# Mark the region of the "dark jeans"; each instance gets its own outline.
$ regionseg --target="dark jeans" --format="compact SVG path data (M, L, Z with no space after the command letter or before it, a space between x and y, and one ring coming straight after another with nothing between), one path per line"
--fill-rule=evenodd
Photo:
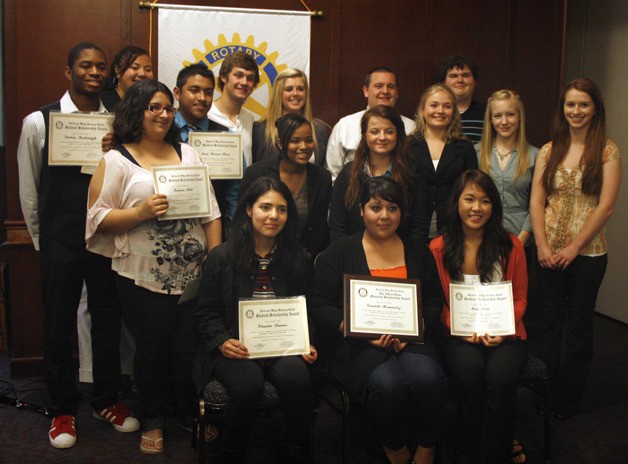
M518 376L527 356L526 344L519 340L506 339L499 347L487 347L483 345L467 343L458 338L452 338L448 344L447 353L457 391L464 405L463 423L465 428L463 435L471 439L471 455L481 463L508 463L513 442L516 402L516 389Z
M212 375L227 388L229 398L225 413L223 431L224 448L234 455L243 457L262 395L264 380L266 379L276 387L280 398L285 427L287 445L299 448L304 451L308 450L313 409L313 397L308 368L303 360L296 356L284 357L275 359L267 365L265 360L263 365L253 360L237 360L219 356Z
M574 414L578 410L589 370L593 352L593 317L598 291L603 279L607 264L607 255L596 257L578 256L566 270L553 270L541 268L539 276L540 298L544 316L537 346L540 355L547 365L553 389L553 403L557 411L564 414Z
M372 372L369 379L366 405L372 427L376 430L382 444L389 449L398 450L407 444L406 437L416 438L422 447L433 447L440 437L444 428L445 419L444 415L448 392L447 380L438 362L431 357L421 354L403 351L392 355Z
M54 416L71 414L76 416L78 393L75 379L76 369L72 354L77 322L77 311L84 281L87 287L88 307L92 321L93 388L91 401L93 408L99 410L115 404L120 387L120 345L121 311L114 285L115 274L111 269L111 260L83 249L75 249L41 235L40 240L41 287L44 310L44 363L46 383L51 396L50 410Z
M137 285L131 280L117 275L116 283L126 320L136 342L136 351L134 361L134 377L140 400L142 422L144 430L162 429L164 425L164 407L173 397L178 414L185 415L192 414L195 395L191 374L192 363L197 350L200 338L197 321L194 315L195 306L191 304L178 305L179 295L170 295L153 292Z

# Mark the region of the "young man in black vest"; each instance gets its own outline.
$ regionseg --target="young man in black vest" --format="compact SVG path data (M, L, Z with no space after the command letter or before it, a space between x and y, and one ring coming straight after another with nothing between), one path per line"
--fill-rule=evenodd
M42 300L44 308L44 362L46 383L52 400L50 407L53 418L48 439L54 448L71 448L76 442L75 419L79 394L75 379L75 365L72 354L77 311L84 281L88 292L88 307L92 321L93 388L92 401L95 417L111 423L117 431L130 432L139 429L139 422L124 405L116 402L120 384L120 361L119 352L121 313L116 294L110 259L87 251L85 245L85 228L88 186L91 176L81 172L81 166L49 166L48 161L48 120L51 110L63 113L88 112L107 112L98 97L107 73L106 57L100 48L90 43L79 43L70 50L64 73L70 84L68 90L61 99L27 116L24 120L17 153L22 211L36 250L40 250Z

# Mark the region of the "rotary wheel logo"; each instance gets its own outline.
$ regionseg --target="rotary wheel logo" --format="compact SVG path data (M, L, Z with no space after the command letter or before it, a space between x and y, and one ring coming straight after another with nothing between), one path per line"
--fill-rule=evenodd
M266 114L273 83L280 72L287 68L287 64L276 64L279 53L275 51L271 53L267 52L268 45L265 41L255 47L254 38L251 34L243 44L238 33L234 33L231 41L227 41L223 34L219 34L217 46L208 39L204 41L205 50L194 49L192 52L195 62L184 61L183 65L187 66L194 63L203 63L213 72L218 80L218 72L225 56L237 51L243 51L249 54L254 58L260 69L260 82L246 101L244 107L256 114L261 118ZM216 87L214 100L221 94Z

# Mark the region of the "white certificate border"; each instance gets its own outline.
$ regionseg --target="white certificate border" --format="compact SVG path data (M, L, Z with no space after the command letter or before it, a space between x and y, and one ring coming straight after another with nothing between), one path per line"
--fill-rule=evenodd
M190 219L195 218L208 217L212 215L212 207L209 172L207 166L203 164L204 165L185 165L163 166L155 166L151 168L153 176L153 182L155 193L161 193L159 190L158 173L165 171L204 171L207 181L204 185L205 192L204 193L207 199L207 210L191 214L167 214L164 216L159 218L159 220L167 220Z
M208 132L190 131L188 135L188 144L199 153L199 156L205 165L210 166L205 160L205 156L201 156L200 150L194 146L194 139L202 139L216 137L238 139L239 150L240 156L238 160L238 174L213 174L210 172L211 179L220 180L241 180L243 176L243 162L242 139L242 133L224 132Z
M360 333L381 335L384 334L406 336L420 336L419 323L417 315L417 310L418 306L417 299L417 286L413 283L408 283L366 280L350 279L350 312L351 324L350 331L356 333ZM413 312L413 326L412 330L400 330L396 331L388 329L384 332L379 328L372 329L368 327L356 327L354 324L356 319L355 314L356 309L355 304L356 299L352 296L355 294L355 286L359 284L368 287L380 286L397 287L411 287L412 304L415 309Z
M249 350L249 359L267 358L274 357L281 357L308 354L310 353L310 345L307 306L306 297L302 295L298 296L290 297L254 298L243 298L238 301L239 317L239 327L240 340ZM258 306L268 306L271 302L275 307L285 305L298 305L302 307L304 317L302 317L304 347L295 347L287 350L277 351L252 351L248 345L243 335L244 313L247 308Z
M101 148L101 156L95 163L92 159L86 160L78 160L74 159L69 162L57 159L53 157L53 149L55 141L54 136L55 131L53 129L55 120L64 119L99 119L112 120L109 124L111 128L113 123L114 115L113 113L63 113L56 111L51 111L49 114L48 133L48 166L98 166L103 154Z
M451 327L450 332L452 336L472 336L475 331L469 331L455 330L454 327L458 325L455 321L455 312L453 308L453 302L455 297L454 292L455 288L473 289L477 287L507 287L509 292L510 300L512 304L511 320L509 321L513 329L513 332L505 329L500 331L491 331L490 336L511 336L516 333L516 329L514 311L514 301L511 281L502 281L504 282L499 282L474 285L469 285L461 283L450 282L449 291L450 289L450 325ZM477 335L484 335L483 333Z

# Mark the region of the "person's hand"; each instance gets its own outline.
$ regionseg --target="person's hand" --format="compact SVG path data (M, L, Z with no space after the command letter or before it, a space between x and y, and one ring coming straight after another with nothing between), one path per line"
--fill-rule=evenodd
M505 337L499 336L491 336L487 334L484 335L479 337L480 342L485 346L488 347L496 347L500 345L503 341Z
M574 245L570 243L565 247L558 251L554 256L554 261L556 269L560 269L564 270L573 262L578 255L580 250Z
M395 338L393 342L393 349L395 353L398 353L404 349L408 344L408 342L402 342L398 339Z
M233 359L247 359L249 356L248 350L239 340L235 339L230 339L220 344L219 348L221 352L226 358Z
M106 153L107 152L115 147L114 133L107 133L103 138L101 142L102 151Z
M393 344L395 339L390 335L381 335L379 339L371 340L369 340L369 343L375 346L383 349L387 348Z
M460 337L460 339L467 343L473 344L477 344L480 343L479 337L478 337L477 333L474 332L472 336L464 337Z
M317 351L313 345L310 345L310 352L311 353L302 355L302 357L306 363L311 364L313 364L317 359L318 355Z
M169 205L166 194L153 194L144 200L139 206L139 214L143 221L146 221L154 218L164 216L166 213Z
M340 333L344 333L344 321L342 321L339 326L339 331Z
M556 267L555 260L555 256L549 247L550 246L538 246L538 259L541 267L549 269L553 269Z

